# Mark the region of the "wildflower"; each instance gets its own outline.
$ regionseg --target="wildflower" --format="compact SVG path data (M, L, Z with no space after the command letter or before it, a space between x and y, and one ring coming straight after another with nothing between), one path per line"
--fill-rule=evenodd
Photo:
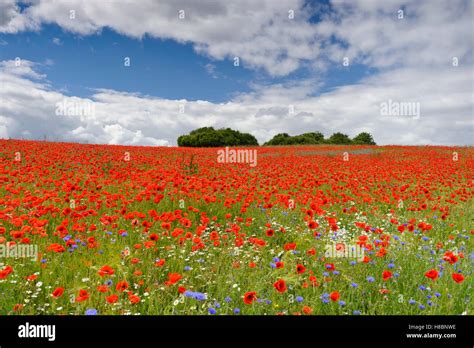
M287 290L286 283L283 279L278 279L273 285L276 290L281 293L285 292Z
M59 287L55 289L52 294L52 297L57 298L61 297L62 296L64 292L64 288L60 287Z
M333 291L330 295L331 300L333 301L337 301L340 297L340 295L338 291Z
M436 280L437 279L439 274L437 270L432 269L425 273L425 277L429 278L433 280Z
M464 276L462 274L458 273L453 273L452 276L453 280L457 283L462 283L464 280Z
M252 304L257 298L256 292L254 291L250 292L246 292L244 295L243 300L245 304Z

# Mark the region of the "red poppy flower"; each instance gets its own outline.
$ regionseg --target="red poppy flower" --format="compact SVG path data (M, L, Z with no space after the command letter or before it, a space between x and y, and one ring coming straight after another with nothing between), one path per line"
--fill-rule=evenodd
M299 263L296 267L296 271L299 275L300 274L304 273L306 269L305 266L304 266L300 264Z
M179 281L182 277L180 274L176 273L169 273L168 276L168 281L164 281L166 282L164 284L168 286L171 285L172 285Z
M107 265L104 265L98 272L98 274L102 277L106 275L113 275L114 273L114 272L113 268Z
M387 270L384 270L382 274L383 280L385 281L389 279L393 276L391 272Z
M429 278L433 280L436 280L438 277L438 271L434 269L432 269L425 273L425 275L428 279Z
M107 285L100 285L97 287L97 291L103 293L108 292L109 289Z
M65 252L65 248L61 245L56 243L54 243L49 246L48 246L47 250L50 251L57 252L55 253L60 253Z
M111 295L107 297L106 296L106 301L109 303L113 303L117 302L119 298L116 294L113 294Z
M281 293L285 292L287 290L286 283L283 279L278 279L273 285L276 290Z
M255 291L251 291L253 292L246 292L244 295L243 300L245 304L250 304L257 299L257 296Z
M128 290L129 285L127 281L119 281L116 286L116 290L120 292L122 292L126 290L127 288Z
M82 289L79 291L79 295L80 296L76 297L76 302L81 302L87 300L89 297L89 295L87 291Z
M452 276L453 280L457 283L462 283L464 280L465 279L463 275L459 273L453 273Z
M37 279L37 275L33 275L35 274L28 276L26 278L28 281L32 281L36 279Z
M13 268L11 266L7 266L2 270L0 272L0 279L4 279L10 274L13 272Z
M62 296L64 292L64 288L60 287L56 288L52 293L52 297L57 298L61 297Z
M135 295L130 295L129 298L130 302L133 304L139 303L141 299L140 298L139 296Z
M340 297L340 295L338 291L333 291L332 293L331 291L330 298L333 301L337 301Z
M447 251L444 255L443 259L451 264L453 264L457 262L458 261L458 257L451 252L452 251Z

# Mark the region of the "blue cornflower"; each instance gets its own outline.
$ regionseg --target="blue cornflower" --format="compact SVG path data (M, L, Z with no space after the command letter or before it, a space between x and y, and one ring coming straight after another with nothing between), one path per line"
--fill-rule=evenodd
M353 313L353 315L359 315L362 313L358 310L354 310Z
M235 308L233 312L235 313L233 314L239 314L240 313L240 309L239 308Z
M208 312L210 312L208 313L212 315L216 314L216 310L213 308L209 308Z
M393 263L389 263L388 266L389 269L391 269L395 267L395 264Z
M409 305L410 304L412 305L416 303L416 301L412 299L410 299L409 301Z
M435 296L437 297L441 297L441 294L439 292L435 292Z
M85 313L85 315L97 315L97 310L95 309L87 309Z
M365 279L369 282L370 282L370 283L375 281L374 277L370 276Z
M194 298L198 300L202 301L207 299L207 296L206 295L202 293L197 292L195 293L194 294Z
M298 296L296 297L296 301L300 303L301 302L305 299L302 298L304 297Z
M232 301L232 300L228 295L225 299L226 302L228 303Z
M344 307L346 304L346 302L341 300L338 302L341 307Z
M195 297L195 293L191 291L188 290L184 292L184 296L189 297L193 297L193 298Z
M185 265L184 270L187 271L191 270L191 267L190 266L186 266Z
M423 309L427 308L423 305L421 304L419 305L419 309L423 310Z
M339 271L335 270L333 272L334 275L338 275L341 273Z
M354 282L353 283L352 281L351 286L355 288L358 287L358 284Z

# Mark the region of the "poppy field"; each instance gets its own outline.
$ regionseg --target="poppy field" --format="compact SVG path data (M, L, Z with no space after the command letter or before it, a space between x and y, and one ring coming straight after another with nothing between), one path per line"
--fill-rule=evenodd
M472 284L474 213L473 197L474 153L472 147L331 146L259 147L257 164L218 162L217 149L97 145L11 140L0 140L0 242L3 254L0 260L0 314L111 315L163 314L168 315L299 315L472 314ZM32 257L22 257L20 246L30 246L38 252Z

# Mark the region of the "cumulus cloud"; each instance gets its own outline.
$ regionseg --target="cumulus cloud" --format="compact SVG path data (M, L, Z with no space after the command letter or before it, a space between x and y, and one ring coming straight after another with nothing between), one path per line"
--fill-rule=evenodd
M431 69L403 68L368 77L356 84L344 86L314 97L315 86L311 80L271 86L255 85L252 92L240 95L224 103L212 103L208 101L173 100L105 89L95 90L90 99L67 96L52 89L43 75L34 70L35 64L24 60L24 67L16 67L12 61L0 63L0 78L4 87L0 90L0 136L40 139L45 135L52 140L113 144L144 145L175 145L178 136L201 126L229 127L254 134L261 143L277 133L286 132L292 134L320 130L327 136L336 131L343 131L353 136L362 131L370 131L379 144L471 144L473 139L472 80L470 67L447 67L434 74ZM381 104L389 101L397 102L414 102L420 105L419 118L393 115L384 116L381 112Z
M365 0L332 0L329 5L308 3L302 0L243 0L231 1L203 0L198 2L169 0L157 1L152 0L132 1L41 0L34 1L22 11L14 0L2 0L0 7L0 33L14 33L26 30L40 30L42 23L54 23L67 31L83 35L95 34L107 27L119 33L139 39L146 35L153 37L192 43L196 51L217 60L239 57L243 65L250 68L263 68L272 76L284 76L303 66L310 66L317 70L323 70L334 64L340 64L345 56L352 62L383 69L401 65L409 66L445 64L455 57L462 61L472 60L472 0L444 0L422 1L393 0L387 1ZM320 17L317 21L309 20L316 11Z
M8 4L4 6L7 11L0 21L0 32L13 33L25 30L39 30L42 23L54 23L67 31L83 35L95 34L106 27L125 35L139 39L146 35L157 38L173 39L179 42L191 42L198 52L219 59L239 57L244 66L263 68L273 75L284 75L298 68L300 61L314 58L318 48L316 44L308 47L308 42L315 33L311 33L311 25L306 21L307 16L303 10L303 3L299 0L287 0L277 1L267 0L257 1L249 0L227 1L206 0L195 2L182 0L178 1L173 0L163 1L145 0L137 2L127 1L107 1L95 2L79 0L36 1L21 12L13 0L8 0ZM297 12L294 19L288 19L290 9Z

